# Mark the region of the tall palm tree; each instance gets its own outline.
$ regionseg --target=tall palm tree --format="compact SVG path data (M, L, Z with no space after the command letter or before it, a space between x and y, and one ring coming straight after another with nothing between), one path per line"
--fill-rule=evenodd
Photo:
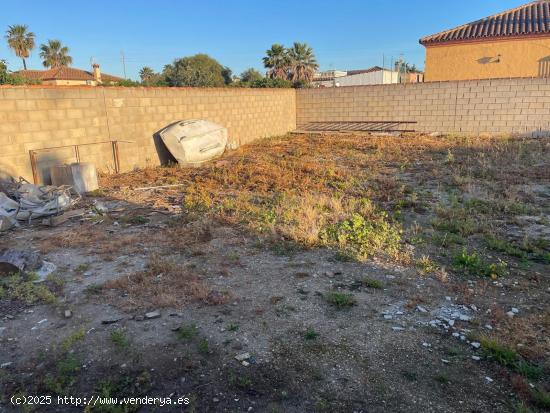
M6 38L9 48L13 50L16 56L20 57L22 60L25 71L27 68L25 59L29 57L31 51L35 46L35 34L28 31L28 26L24 25L11 25L6 32L5 38Z
M271 48L266 51L266 55L263 59L264 66L269 69L268 72L268 76L273 79L278 78L287 79L288 75L288 71L290 62L287 50L283 45L279 44L273 44Z
M154 70L149 67L145 66L140 70L139 74L140 78L143 83L150 83L155 75Z
M290 59L290 68L292 80L296 82L303 81L310 82L319 66L317 62L312 48L305 43L294 42L293 47L288 50L288 54Z
M68 55L69 51L69 48L61 45L63 44L58 40L48 40L48 44L40 44L40 56L43 60L44 67L53 68L63 66L69 66L72 62L72 57Z

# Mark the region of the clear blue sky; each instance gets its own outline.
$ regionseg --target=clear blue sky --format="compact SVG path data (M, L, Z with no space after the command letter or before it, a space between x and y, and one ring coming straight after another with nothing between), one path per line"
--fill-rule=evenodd
M85 1L63 0L51 1L28 0L24 1L2 1L0 19L0 31L4 32L9 24L26 24L37 35L37 45L49 39L59 39L70 48L74 67L89 68L91 56L100 64L104 72L122 76L121 50L125 53L127 77L136 79L140 68L147 65L158 71L175 58L202 52L210 55L231 68L237 74L250 66L263 71L261 60L266 49L275 41L289 46L293 41L308 42L314 49L321 69L359 69L382 64L382 55L386 56L387 67L391 57L397 58L401 53L406 60L420 67L424 66L424 48L417 43L420 37L457 26L522 4L527 1L509 0L424 0L420 1L408 0L385 1L381 0L312 1L308 0L253 1L249 0L205 0L183 1L155 0L111 1L95 0ZM11 71L22 68L22 62L12 54L2 38L0 44L0 59L7 60ZM29 68L42 69L36 48L28 62Z

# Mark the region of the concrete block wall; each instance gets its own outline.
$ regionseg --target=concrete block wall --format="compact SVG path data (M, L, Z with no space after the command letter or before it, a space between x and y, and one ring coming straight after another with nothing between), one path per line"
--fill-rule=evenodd
M210 120L228 127L231 143L237 146L259 138L284 134L296 128L296 114L295 91L291 89L254 89L130 88L70 87L0 87L0 172L32 180L29 150L61 146L116 140L133 141L119 145L122 170L159 164L159 159L152 136L165 126L177 120L198 118ZM100 170L114 170L111 146L107 144L80 147L80 160L94 162ZM49 165L75 161L74 149L68 148L39 154L38 161L40 176L47 180Z
M0 87L0 172L32 179L29 150L113 140L133 141L120 144L120 157L122 169L157 165L160 161L152 136L165 126L177 120L197 118L208 119L228 127L231 143L237 146L263 137L281 135L312 121L415 121L413 128L419 131L477 134L488 133L550 134L550 78L532 78L526 79L503 79L312 89L264 89L122 88L80 87ZM111 145L80 146L80 160L94 162L100 170L114 171ZM75 161L74 149L68 148L39 154L38 161L40 177L47 182L49 165Z
M523 79L500 79L484 80L365 86L297 90L297 122L298 128L310 122L319 121L414 121L419 122L412 128L424 132L435 132L476 134L487 133L508 133L531 134L550 133L550 78L525 78Z

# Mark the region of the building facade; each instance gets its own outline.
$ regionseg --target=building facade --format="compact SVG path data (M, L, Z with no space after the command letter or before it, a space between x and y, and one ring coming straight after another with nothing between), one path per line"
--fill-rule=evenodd
M441 81L501 78L550 77L550 0L539 0L486 18L420 39L420 43L426 47L425 81Z

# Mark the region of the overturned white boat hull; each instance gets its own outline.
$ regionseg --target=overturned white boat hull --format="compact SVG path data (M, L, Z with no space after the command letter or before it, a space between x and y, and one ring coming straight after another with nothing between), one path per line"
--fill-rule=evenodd
M202 120L183 120L175 123L167 127L160 132L160 137L168 150L181 166L195 166L221 156L225 150L228 139L228 132L226 128L210 121Z

